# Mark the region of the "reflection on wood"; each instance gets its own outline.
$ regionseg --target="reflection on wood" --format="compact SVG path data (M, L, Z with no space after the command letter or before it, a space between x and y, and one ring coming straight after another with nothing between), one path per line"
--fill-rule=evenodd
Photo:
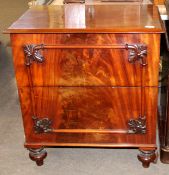
M17 81L19 86L29 86L29 83L28 79L32 79L33 86L104 86L157 86L158 82L158 71L157 71L159 64L159 42L155 42L161 36L152 34L151 35L145 34L74 34L38 34L34 35L24 34L22 35L18 35L12 36L15 49L13 50ZM80 49L45 49L41 52L46 61L41 64L31 64L31 74L28 78L27 68L25 66L25 59L24 52L20 52L21 46L29 43L39 44L42 43L46 45L58 45L67 47L70 46L78 46ZM147 58L146 56L147 66L142 67L138 61L132 64L128 61L129 51L122 49L113 49L99 48L95 49L83 48L83 46L89 45L93 47L112 45L124 45L127 43L143 43L148 46L147 49ZM157 44L152 45L154 42Z
M127 121L132 118L136 120L140 113L141 103L140 97L141 93L140 92L141 88L72 88L49 88L45 87L41 88L39 87L33 89L34 97L34 104L35 114L32 113L32 109L29 107L33 104L30 98L31 92L29 88L23 88L19 89L19 95L20 95L22 111L24 116L24 123L26 138L26 143L42 143L46 143L55 145L64 143L68 145L80 145L78 144L96 145L97 143L101 146L107 144L119 146L122 145L134 146L141 144L151 144L155 146L156 134L155 135L156 125L156 119L155 117L157 113L157 88L145 88L145 98L143 104L145 105L144 112L146 116L147 134L127 134L121 133L115 134L107 133L55 133L35 134L33 129L34 123L32 119L32 115L39 116L41 119L48 115L53 122L52 124L52 128L57 129L84 129L88 130L95 129L108 129L115 130L128 128ZM74 103L73 103L76 108L72 108L77 115L75 119L72 115L72 111L69 112L72 98ZM66 116L64 109L69 109ZM67 101L71 96L71 99ZM93 114L96 112L97 115ZM77 122L74 120L77 119Z
M87 85L91 86L102 85L100 86L107 85L112 85L119 86L117 85L126 86L137 85L141 85L141 70L142 68L139 63L131 64L128 60L128 51L117 49L77 49L79 50L73 49L59 49L53 50L46 49L43 54L46 59L43 65L35 64L31 65L31 79L33 80L33 84L36 86L43 84L45 86L49 85L72 86L76 86ZM49 67L53 68L50 70L57 70L55 71L51 71L47 68ZM37 75L37 71L42 74ZM48 77L50 77L50 83ZM138 84L135 83L138 82Z
M35 100L35 106L36 116L41 117L47 116L52 119L53 123L52 128L57 129L124 129L128 130L128 120L132 118L137 118L141 113L141 88L98 88L72 88L34 88ZM120 97L124 100L119 101Z
M50 33L109 33L159 33L163 31L159 18L160 18L157 7L149 5L145 5L139 6L141 5L119 4L112 4L108 5L85 5L85 26L87 27L82 27L73 21L76 20L75 14L78 12L76 10L74 15L74 20L71 19L72 15L70 15L69 20L65 20L65 12L64 6L59 5L53 6L38 6L34 8L29 9L26 14L20 17L8 30L8 32L21 33L39 33L45 33L43 32ZM66 27L65 21L69 21L69 27L71 24L71 28ZM68 10L72 13L74 13L70 7L66 12L68 15L69 13ZM82 7L78 5L80 4L76 4L76 9L80 9ZM144 26L153 26L153 28L147 28Z
M65 20L65 27L68 28L86 28L86 24L85 11L85 5L81 4L78 5L78 9L77 6L77 5L72 4L70 5L66 5L64 6L65 14L64 12ZM63 2L67 3L66 1Z

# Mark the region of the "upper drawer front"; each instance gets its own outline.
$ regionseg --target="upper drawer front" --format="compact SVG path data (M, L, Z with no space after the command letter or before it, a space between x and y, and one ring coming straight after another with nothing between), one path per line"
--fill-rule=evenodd
M30 86L29 82L31 82L33 86L157 86L158 82L159 45L159 35L157 34L106 34L38 34L21 34L23 35L14 34L12 37L13 50L17 81L19 86ZM25 44L27 46L23 52ZM148 65L143 66L144 62ZM42 44L44 45L37 46L37 45ZM139 47L141 44L142 48Z

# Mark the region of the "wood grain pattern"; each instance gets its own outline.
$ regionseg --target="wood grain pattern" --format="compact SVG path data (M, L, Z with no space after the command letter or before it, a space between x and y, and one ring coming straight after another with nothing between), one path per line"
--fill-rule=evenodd
M73 146L106 147L139 147L139 149L144 151L144 156L140 155L138 159L142 161L144 166L146 160L146 166L155 159L154 152L156 148L156 127L158 84L158 76L160 44L160 33L164 32L158 13L157 8L151 5L123 5L76 5L48 7L41 6L30 9L7 30L11 35L14 65L20 100L25 134L25 146L38 154L29 156L41 166L43 158L47 155L39 152L44 146ZM147 47L146 66L141 65L139 61L132 63L128 59L129 50L122 48L110 48L114 45L124 45L126 44L143 44ZM23 45L44 44L45 48L38 50L44 57L44 61L37 53L35 62L25 62L25 57ZM131 134L127 132L129 119L137 119L141 116L146 118L146 132ZM37 118L45 123L46 129L37 125ZM145 122L142 127L137 120L138 125L145 130ZM34 131L38 127L40 133ZM149 152L152 153L152 157L148 156ZM42 120L47 117L47 120Z
M150 5L131 5L123 4L114 5L116 4L102 5L85 5L73 4L75 5L63 6L37 6L30 9L11 26L6 32L13 33L75 33L127 33L125 32L131 33L159 33L164 32L161 24L159 15L157 7Z
M155 145L156 141L155 135L156 121L157 92L157 88L144 88L145 92L144 105L144 113L147 119L147 133L142 135L138 134L128 134L120 133L116 134L98 133L56 133L36 134L34 133L32 116L35 115L42 118L46 116L53 120L53 128L57 128L61 129L65 128L70 129L89 129L93 128L95 129L99 128L104 129L126 129L126 121L131 118L134 118L141 113L140 100L141 97L140 88L78 88L75 90L68 88L42 88L38 87L33 89L34 95L34 102L31 102L31 92L29 88L23 88L19 89L19 93L21 101L22 112L24 117L24 123L26 138L26 143L38 143L43 145L43 143L56 144L71 144L75 143L80 144L114 144L117 146L126 144L150 144ZM67 106L70 101L69 95L75 97L76 111L69 111ZM65 108L70 112L69 115L65 116ZM63 101L67 97L69 100ZM74 115L78 113L78 116Z
M127 124L128 120L132 118L138 118L139 115L141 115L141 88L135 88L101 88L98 87L94 88L81 88L69 87L67 88L34 88L35 112L35 116L39 117L43 117L47 116L53 120L53 129L124 129L128 130ZM117 103L119 98L124 98L120 101Z
M16 73L17 82L19 87L30 86L29 78L31 81L33 86L158 86L158 74L159 58L159 44L160 34L87 34L69 34L71 35L63 34L16 34L11 36L12 40L14 62ZM45 57L45 61L41 64L35 63L31 64L29 72L24 62L25 58L22 46L25 44L35 44L58 45L67 45L65 46L76 45L83 47L85 45L97 46L101 45L122 44L126 43L142 43L148 46L147 53L147 60L148 66L142 67L138 61L133 64L128 62L128 51L120 49L80 49L45 49L40 53Z

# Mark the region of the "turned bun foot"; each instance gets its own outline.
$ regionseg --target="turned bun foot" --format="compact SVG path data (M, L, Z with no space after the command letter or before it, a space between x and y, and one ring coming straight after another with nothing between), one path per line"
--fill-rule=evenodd
M43 164L43 160L46 158L47 154L46 150L44 150L44 148L35 149L29 148L29 156L31 160L35 161L38 166L42 166Z
M140 154L138 154L138 160L142 162L142 166L145 168L148 168L151 162L152 163L156 163L157 161L157 155L155 151L156 150L140 150Z

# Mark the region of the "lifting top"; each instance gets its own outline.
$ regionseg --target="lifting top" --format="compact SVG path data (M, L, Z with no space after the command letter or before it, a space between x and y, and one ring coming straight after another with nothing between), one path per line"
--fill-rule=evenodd
M69 5L46 6L36 6L30 9L24 14L15 22L7 29L6 33L160 33L164 32L162 25L157 7L152 5L113 5L95 5L73 4L67 4Z

